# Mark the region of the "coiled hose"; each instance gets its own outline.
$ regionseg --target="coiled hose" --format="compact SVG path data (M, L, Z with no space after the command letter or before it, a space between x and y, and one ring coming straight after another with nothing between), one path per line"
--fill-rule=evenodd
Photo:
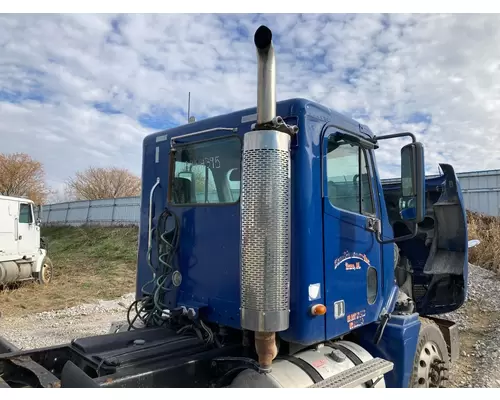
M151 258L153 244L147 251L147 261L152 273L152 279L144 284L141 289L142 298L138 299L131 304L127 313L128 330L135 328L134 324L138 319L142 321L143 325L147 327L164 325L166 320L163 316L164 310L168 308L164 301L165 296L168 292L173 290L172 283L172 273L176 270L173 266L173 259L179 246L180 228L178 217L166 209L159 215L157 227L155 230L158 257L156 267L152 262ZM170 217L174 219L174 226L172 230L167 231L167 223ZM135 315L131 320L131 315L134 310ZM152 285L152 290L146 289Z

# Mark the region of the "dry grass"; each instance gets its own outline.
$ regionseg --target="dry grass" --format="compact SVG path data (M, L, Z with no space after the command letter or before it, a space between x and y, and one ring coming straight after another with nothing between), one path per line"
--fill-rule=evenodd
M47 227L42 229L42 236L46 237L49 248L49 254L54 266L54 276L52 282L45 287L35 283L25 283L16 288L5 289L0 292L0 311L4 316L17 315L63 308L72 306L97 299L112 299L127 293L134 291L138 232L136 227Z
M500 218L496 217L492 217L467 211L469 235L468 233L469 240L473 239L477 239L481 241L479 245L469 250L469 261L474 264L491 270L497 273L500 273Z

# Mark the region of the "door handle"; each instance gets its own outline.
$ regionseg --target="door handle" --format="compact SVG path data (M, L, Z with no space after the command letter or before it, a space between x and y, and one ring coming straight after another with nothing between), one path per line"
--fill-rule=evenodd
M19 235L18 240L22 240L22 235Z
M367 218L366 223L366 230L373 232L377 232L380 226L378 222L379 222L378 219L374 218Z

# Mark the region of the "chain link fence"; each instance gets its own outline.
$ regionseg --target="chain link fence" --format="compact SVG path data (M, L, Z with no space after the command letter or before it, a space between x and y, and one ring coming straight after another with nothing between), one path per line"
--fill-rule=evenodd
M76 226L90 224L97 225L139 225L140 217L140 197L127 197L122 198L84 201L78 201L44 205L37 210L38 216L41 220L42 225L65 225Z

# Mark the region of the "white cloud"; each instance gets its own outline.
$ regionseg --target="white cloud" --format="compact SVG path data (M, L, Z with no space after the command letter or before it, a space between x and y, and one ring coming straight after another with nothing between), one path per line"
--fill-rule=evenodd
M299 96L315 100L366 123L377 134L413 130L425 146L429 172L436 172L438 162L452 163L459 171L500 168L500 145L497 139L500 122L500 28L495 15L271 15L259 16L237 15L74 15L5 15L0 18L0 109L2 152L26 151L44 163L49 178L56 186L76 171L91 165L119 165L140 174L142 137L154 130L139 123L142 114L156 111L168 123L184 123L188 90L192 93L192 114L204 117L256 105L256 70L252 33L262 22L272 28L276 38L278 75L278 100ZM399 156L398 141L383 141L376 155L383 175L398 174ZM121 114L107 114L93 108L98 103L107 110L119 110Z

